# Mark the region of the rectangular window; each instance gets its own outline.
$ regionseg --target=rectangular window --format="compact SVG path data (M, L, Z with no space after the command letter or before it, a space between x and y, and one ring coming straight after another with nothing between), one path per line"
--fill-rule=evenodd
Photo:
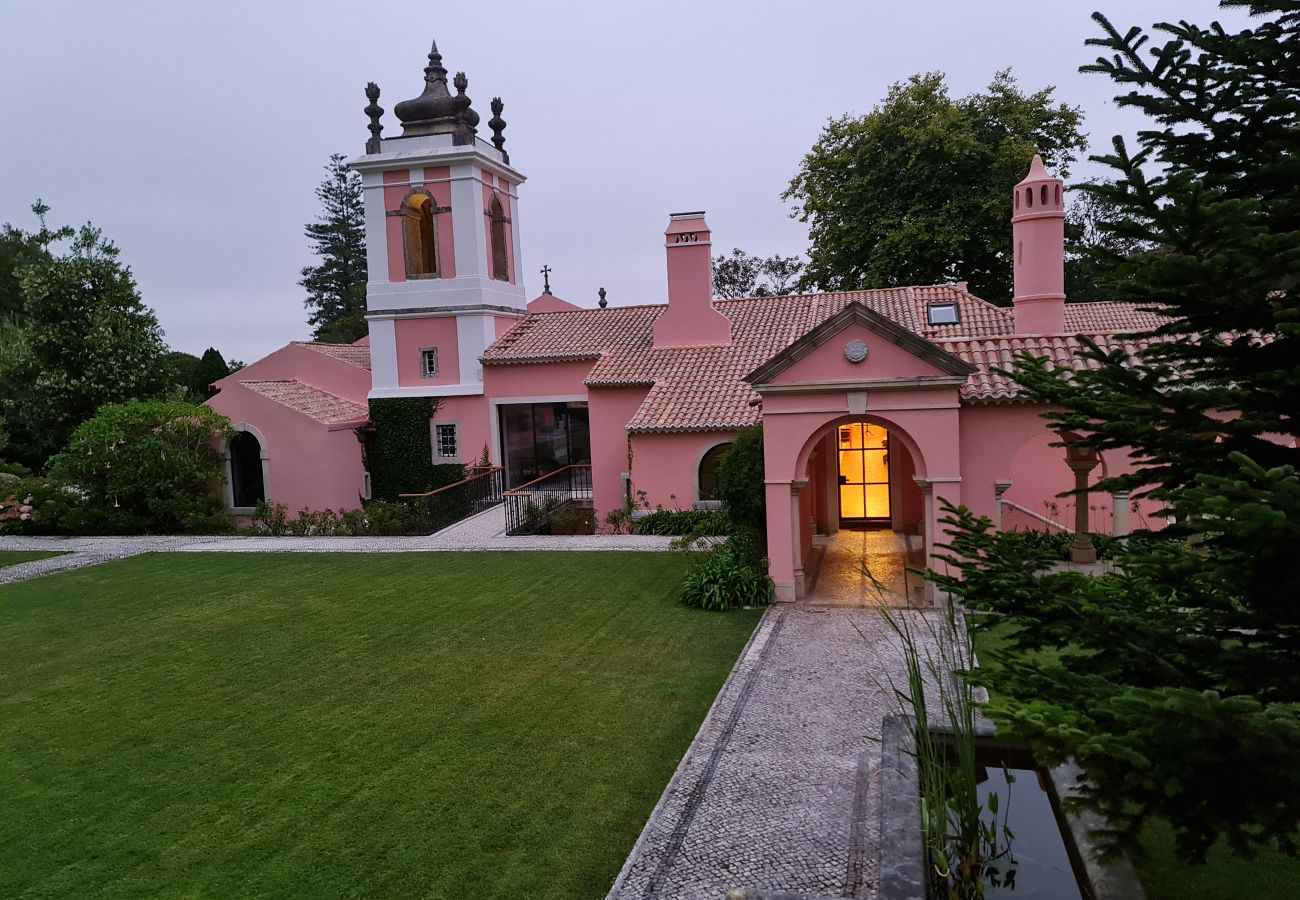
M425 348L420 350L421 358L421 375L425 378L436 378L438 375L438 361L436 348Z
M436 424L435 429L435 450L439 459L454 459L459 457L457 434L457 426L453 424Z
M927 306L927 316L928 324L932 326L954 324L960 324L960 310L958 304L954 303L932 303Z

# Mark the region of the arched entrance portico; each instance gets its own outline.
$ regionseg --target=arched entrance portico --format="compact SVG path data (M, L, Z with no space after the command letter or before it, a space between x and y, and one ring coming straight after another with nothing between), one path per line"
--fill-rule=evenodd
M936 495L960 503L956 458L956 410L929 408L834 415L821 396L822 412L764 411L766 479L770 568L781 601L806 598L810 584L817 586L817 602L866 603L916 603L929 597L918 575L904 575L904 566L925 567L933 546L938 507ZM949 468L937 479L930 475L936 459ZM863 503L855 506L860 484ZM846 596L832 597L837 589Z

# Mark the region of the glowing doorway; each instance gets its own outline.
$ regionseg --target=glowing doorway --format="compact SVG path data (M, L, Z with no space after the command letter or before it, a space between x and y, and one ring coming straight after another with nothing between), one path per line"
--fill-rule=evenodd
M852 423L837 428L840 517L844 525L888 524L890 520L889 451L889 433L884 427L866 423Z

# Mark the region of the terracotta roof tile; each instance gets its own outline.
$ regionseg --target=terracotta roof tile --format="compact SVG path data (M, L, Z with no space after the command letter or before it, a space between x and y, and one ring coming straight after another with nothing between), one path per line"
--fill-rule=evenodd
M294 410L326 425L341 425L364 422L368 417L368 409L366 405L349 400L295 380L275 381L241 381L240 385L290 409Z
M1065 330L1070 333L1114 333L1151 331L1163 325L1167 318L1156 313L1146 312L1134 304L1115 302L1089 302L1066 304Z
M1083 346L1076 336L1052 336L1006 337L937 342L941 348L975 365L977 370L960 390L962 399L971 402L1010 402L1017 398L1018 388L1015 382L999 371L1013 368L1017 357L1023 353L1046 357L1053 363L1068 366L1077 371L1097 368L1096 364L1081 357ZM1149 340L1121 340L1111 335L1091 335L1104 352L1122 348L1132 361L1138 352L1150 344Z
M983 301L954 285L937 285L874 290L717 301L715 307L733 321L731 346L657 349L652 346L653 323L666 306L631 306L531 314L490 346L481 358L485 366L588 360L594 363L584 383L589 387L645 385L651 389L628 425L630 431L649 432L732 430L759 421L758 396L742 378L851 302L860 302L978 367L960 393L965 400L979 402L1014 400L1016 388L988 368L1010 364L1018 349L1040 350L1059 362L1075 358L1080 345L1073 336L1016 338L1012 311ZM1090 303L1067 306L1067 326L1096 336L1119 330L1147 330L1157 319L1124 304ZM938 302L956 302L961 312L959 325L928 326L927 305Z
M370 371L370 348L366 346L360 346L352 344L342 344L311 342L292 342L298 345Z

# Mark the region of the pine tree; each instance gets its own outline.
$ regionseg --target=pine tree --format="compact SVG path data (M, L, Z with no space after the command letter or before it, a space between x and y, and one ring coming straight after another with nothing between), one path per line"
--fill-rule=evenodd
M1136 489L1164 502L1174 522L1161 540L1132 540L1112 576L1045 575L1043 561L1017 558L979 522L961 513L953 551L965 578L945 583L973 607L999 612L1016 635L982 676L992 687L1000 728L1029 739L1046 760L1075 756L1089 780L1088 799L1131 839L1151 814L1171 821L1182 850L1198 859L1218 837L1242 854L1272 843L1293 854L1300 821L1300 773L1293 761L1300 739L1300 434L1300 172L1300 4L1279 0L1227 3L1246 7L1261 20L1238 34L1184 23L1155 25L1168 39L1153 48L1141 28L1121 32L1098 13L1103 36L1089 41L1110 53L1084 70L1104 74L1129 91L1116 99L1154 120L1137 138L1136 153L1119 137L1104 161L1115 169L1116 180L1095 190L1121 214L1101 225L1117 240L1157 249L1116 257L1121 298L1162 311L1169 319L1135 360L1090 348L1095 370L1055 369L1040 360L1023 359L1015 375L1030 399L1060 409L1048 416L1055 426L1116 457L1132 453L1137 474L1102 481L1101 490Z
M303 267L300 284L309 293L304 305L311 311L308 321L314 328L313 338L333 342L353 342L367 333L364 317L367 274L361 176L347 167L342 154L333 154L325 168L328 175L315 190L323 208L318 221L306 225L305 232L319 261L316 265Z

